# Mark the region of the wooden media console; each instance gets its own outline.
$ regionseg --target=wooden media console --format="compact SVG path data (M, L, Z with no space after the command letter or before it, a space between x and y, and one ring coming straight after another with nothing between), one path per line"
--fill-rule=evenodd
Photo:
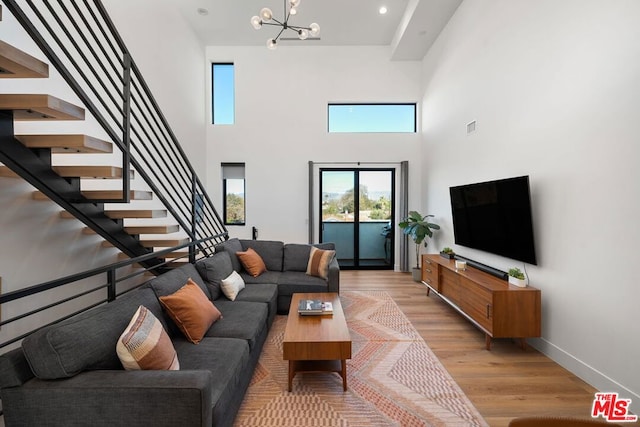
M541 336L541 290L529 286L522 288L510 284L506 281L469 266L464 270L456 271L455 260L444 258L438 255L422 255L422 283L428 287L428 292L433 291L486 334L486 348L490 351L492 338L518 338L522 347L526 346L525 338Z

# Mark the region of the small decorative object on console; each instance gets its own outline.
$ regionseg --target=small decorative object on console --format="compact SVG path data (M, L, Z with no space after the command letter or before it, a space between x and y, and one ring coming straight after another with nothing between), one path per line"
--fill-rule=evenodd
M508 272L509 277L508 279L510 284L512 284L519 287L525 287L527 286L525 276L523 272L518 268L511 268Z
M449 247L444 247L440 252L440 256L441 256L448 259L454 259L455 255L455 252Z
M455 263L455 269L458 270L466 270L467 262L465 261L456 260Z

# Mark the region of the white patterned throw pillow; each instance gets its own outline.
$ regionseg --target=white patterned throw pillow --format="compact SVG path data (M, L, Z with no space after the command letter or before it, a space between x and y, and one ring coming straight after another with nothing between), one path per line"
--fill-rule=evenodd
M241 276L234 270L227 278L223 279L221 283L221 287L222 291L226 297L232 301L234 301L241 290L245 288L245 283Z
M116 347L117 354L125 370L179 370L179 363L175 349L170 339L159 320L145 306L139 306L127 327L118 340Z

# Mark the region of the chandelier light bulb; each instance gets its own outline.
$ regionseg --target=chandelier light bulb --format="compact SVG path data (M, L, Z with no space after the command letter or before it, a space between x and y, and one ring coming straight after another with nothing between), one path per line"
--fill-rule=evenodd
M258 30L259 29L262 27L262 20L257 16L253 16L251 19L251 25L252 25L254 29Z
M273 50L275 50L277 46L277 43L275 39L268 39L266 44L268 49Z
M298 35L299 39L304 40L308 38L309 34L308 30L304 29L302 29L298 31Z
M290 9L290 15L295 15L297 14L297 10L296 8L292 6Z
M294 8L298 6L300 2L300 0L290 0L290 4L292 8Z
M315 37L319 35L320 31L320 27L317 23L313 23L309 25L310 30L310 34Z
M260 16L264 22L267 22L271 20L273 16L272 11L268 8L264 7L260 12Z

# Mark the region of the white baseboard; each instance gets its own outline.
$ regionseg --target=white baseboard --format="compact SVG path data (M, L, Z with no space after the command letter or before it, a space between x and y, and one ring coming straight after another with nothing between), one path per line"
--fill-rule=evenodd
M630 390L621 384L579 359L557 346L543 338L531 338L526 340L530 345L590 385L602 392L617 392L621 398L631 399L631 413L640 414L640 395ZM585 414L586 417L591 414Z

